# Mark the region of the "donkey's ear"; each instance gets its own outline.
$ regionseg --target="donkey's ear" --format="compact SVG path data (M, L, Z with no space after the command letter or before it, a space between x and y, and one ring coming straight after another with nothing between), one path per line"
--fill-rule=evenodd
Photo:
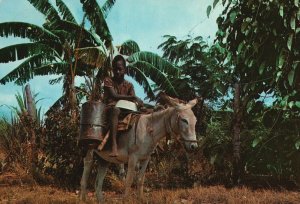
M197 103L198 102L197 98L196 98L192 100L187 103L187 106L191 107L190 108L194 107Z

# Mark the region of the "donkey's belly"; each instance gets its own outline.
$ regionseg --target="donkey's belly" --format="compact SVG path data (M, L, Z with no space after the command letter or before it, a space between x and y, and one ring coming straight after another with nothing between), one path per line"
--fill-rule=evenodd
M118 156L116 157L112 157L110 156L111 152L112 151L104 150L100 151L96 150L95 151L96 154L103 159L109 162L114 163L120 164L125 163L129 162L128 161L128 152L123 149L118 149Z

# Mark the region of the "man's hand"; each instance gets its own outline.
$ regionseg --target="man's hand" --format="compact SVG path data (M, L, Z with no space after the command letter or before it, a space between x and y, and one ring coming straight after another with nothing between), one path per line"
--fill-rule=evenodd
M139 98L135 96L135 102L137 103L138 107L140 107L144 106L144 105L143 101Z

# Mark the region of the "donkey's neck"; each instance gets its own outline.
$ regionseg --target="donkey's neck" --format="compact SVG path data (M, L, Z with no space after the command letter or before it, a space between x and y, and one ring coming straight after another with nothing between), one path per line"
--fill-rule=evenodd
M152 137L153 141L155 144L164 137L167 136L168 132L167 127L168 125L170 129L171 128L170 125L172 121L170 121L174 118L172 117L175 110L175 108L171 107L170 107L166 109L158 112L155 112L147 116L148 120L148 129L149 127L151 131L150 132L148 135L151 137Z

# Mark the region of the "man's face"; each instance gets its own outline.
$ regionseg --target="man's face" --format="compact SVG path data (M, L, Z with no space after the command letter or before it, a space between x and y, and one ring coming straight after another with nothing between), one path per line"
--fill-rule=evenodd
M120 61L117 61L115 66L113 70L114 76L116 79L123 79L125 74L125 67L122 60L118 60Z

